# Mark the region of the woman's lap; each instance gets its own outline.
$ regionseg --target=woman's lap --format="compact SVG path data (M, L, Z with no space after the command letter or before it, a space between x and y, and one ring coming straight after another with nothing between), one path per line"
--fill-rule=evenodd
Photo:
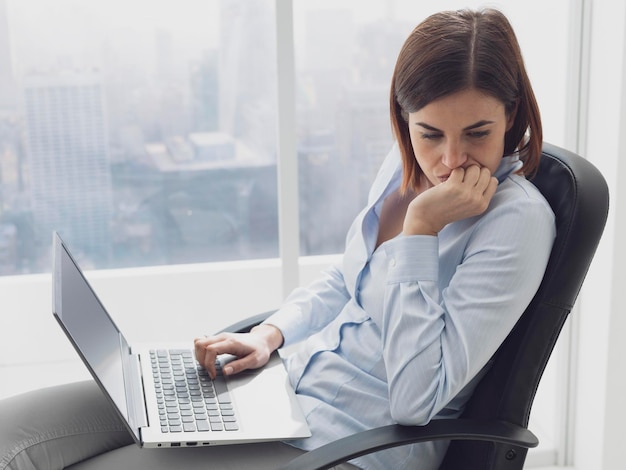
M87 381L42 389L18 396L5 399L0 402L0 470L59 469L95 455L132 443L133 441L128 431L94 382Z
M106 453L72 466L67 470L107 470L113 468L125 468L153 470L180 468L188 470L200 469L207 470L215 469L224 470L274 470L304 452L281 442L266 442L257 444L245 444L196 448L142 449L135 445L126 446Z
M0 470L60 469L69 468L73 470L94 470L116 468L150 469L155 470L168 468L237 470L254 469L275 469L304 452L281 442L271 442L198 448L156 449L143 449L135 444L130 434L96 384L92 380L38 390L21 396L5 399L0 402ZM336 469L355 469L356 467L346 464Z
M256 444L246 444L206 447L202 448L152 449L142 449L135 445L131 445L113 450L67 468L67 470L109 470L113 468L131 468L135 470L169 470L173 468L183 468L187 470L274 470L305 452L281 442L265 442ZM337 470L359 470L354 466L347 464L343 464L333 468Z

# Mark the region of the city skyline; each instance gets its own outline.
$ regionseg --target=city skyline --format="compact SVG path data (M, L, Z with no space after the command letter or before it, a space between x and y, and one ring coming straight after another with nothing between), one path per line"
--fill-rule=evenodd
M21 98L14 116L2 120L2 168L17 168L0 174L0 267L3 274L49 270L47 231L58 229L70 231L69 239L93 267L115 267L278 256L276 164L276 88L273 14L267 3L222 0L214 12L221 27L215 41L225 46L214 50L200 43L179 55L182 40L168 28L110 31L82 44L91 54L64 45L67 39L59 39L61 54L48 54L43 63L35 59L43 48L15 69ZM397 27L363 28L349 10L320 11L307 16L298 64L298 155L300 168L301 242L303 254L320 254L340 251L348 224L365 199L369 184L392 140L385 106L392 59L381 61L380 51L398 49L403 34ZM97 94L88 99L82 80L96 80ZM237 150L236 160L224 156L224 136ZM322 215L329 221L323 228L313 229ZM12 50L19 51L24 44L17 40ZM344 174L356 176L339 184ZM148 58L136 51L151 49ZM76 18L92 14L82 9ZM141 42L128 39L143 34Z

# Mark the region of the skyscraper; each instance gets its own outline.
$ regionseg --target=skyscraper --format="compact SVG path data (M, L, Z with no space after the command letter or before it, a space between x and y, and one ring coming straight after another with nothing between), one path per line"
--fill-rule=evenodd
M0 0L0 117L15 110L17 104L16 95L16 90L13 72L8 24L6 0Z
M222 0L220 4L219 87L219 130L226 133L243 142L260 155L270 160L275 159L276 150L277 118L276 56L273 9L272 2L266 1L245 2L233 0Z
M32 205L36 230L39 237L46 241L52 230L58 230L79 249L88 250L103 260L108 259L109 229L112 207L112 193L106 120L103 97L103 90L99 74L64 73L55 75L32 76L25 79L24 90L27 143L30 162Z
M210 50L203 53L201 59L191 65L190 78L192 130L195 132L211 132L219 130L219 90L218 75L217 50Z

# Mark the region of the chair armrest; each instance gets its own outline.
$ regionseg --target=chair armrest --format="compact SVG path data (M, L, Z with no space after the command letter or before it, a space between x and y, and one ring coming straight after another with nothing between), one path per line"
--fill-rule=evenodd
M469 440L490 441L528 448L538 446L538 440L534 434L526 428L501 421L481 421L457 419L443 419L432 421L424 426L413 426L389 425L358 433L328 444L300 456L279 469L282 470L316 470L327 469L335 465L366 454L389 448L421 442L437 440Z
M248 332L252 328L257 325L261 323L276 311L273 310L254 315L245 319L235 323L227 327L220 331L220 333L226 332L235 333L239 333Z

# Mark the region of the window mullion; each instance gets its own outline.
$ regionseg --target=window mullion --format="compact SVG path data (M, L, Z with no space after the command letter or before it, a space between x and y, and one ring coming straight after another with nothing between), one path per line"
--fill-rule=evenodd
M566 121L566 145L580 155L587 156L587 126L589 83L590 49L590 3L586 0L577 0L571 4L569 64L568 76L573 78L568 81L567 102L569 120ZM561 335L560 343L563 345L557 357L560 377L558 395L565 398L560 406L557 464L563 466L574 464L575 444L575 421L576 390L580 326L580 308L577 302L572 311Z
M293 25L293 7L292 0L275 0L276 28L276 37L278 116L277 128L278 150L277 155L279 234L279 249L282 266L282 292L284 297L299 284L299 220L298 197L298 167L296 133L295 76L295 63Z

